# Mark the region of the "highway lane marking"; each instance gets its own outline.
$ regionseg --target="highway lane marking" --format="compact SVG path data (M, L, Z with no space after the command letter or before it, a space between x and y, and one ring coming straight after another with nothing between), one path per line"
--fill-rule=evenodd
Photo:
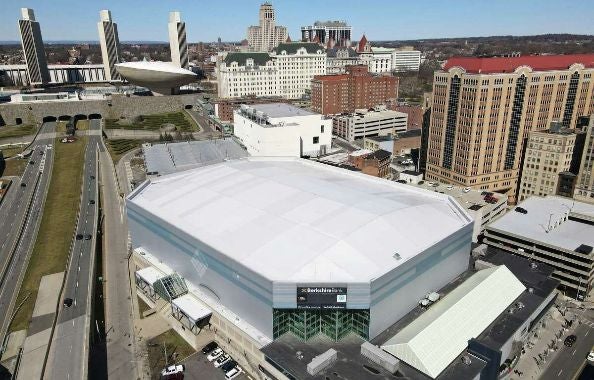
M589 334L590 330L591 329L588 329L585 335L586 336Z
M561 374L563 370L561 369L557 375L558 378Z
M574 349L573 353L572 351L572 356L574 356L577 350L578 349Z

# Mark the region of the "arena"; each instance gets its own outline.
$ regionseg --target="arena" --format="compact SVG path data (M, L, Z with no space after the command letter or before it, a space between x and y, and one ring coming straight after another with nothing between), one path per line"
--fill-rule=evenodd
M165 264L204 294L229 310L272 341L289 331L304 341L320 332L337 341L352 332L366 339L372 339L407 313L427 294L441 288L467 269L472 235L473 221L450 196L297 158L260 158L248 157L155 178L139 186L128 198L126 204L133 249L145 252Z

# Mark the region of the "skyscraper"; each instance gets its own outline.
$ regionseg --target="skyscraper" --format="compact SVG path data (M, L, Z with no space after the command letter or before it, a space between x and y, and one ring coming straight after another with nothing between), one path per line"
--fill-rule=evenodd
M34 10L27 8L21 8L22 19L18 21L23 52L27 68L30 84L45 84L50 82L50 76L47 64L42 37L39 24L35 19Z
M186 27L185 22L182 22L180 12L174 11L176 12L170 12L168 27L171 58L172 63L182 68L188 69L189 63L186 36Z
M101 48L103 62L105 69L105 76L108 81L116 80L120 80L121 78L115 67L115 64L120 62L120 46L117 28L117 24L112 21L110 10L100 10L100 21L98 22L99 40Z
M318 42L326 46L329 42L333 42L334 46L343 47L350 47L352 31L352 27L348 25L345 21L317 21L312 25L301 27L302 41L313 42L317 39Z
M564 128L574 128L579 117L594 113L594 103L592 99L594 83L590 78L594 72L594 54L581 55L527 56L503 58L450 58L442 70L434 74L433 99L428 145L426 179L484 190L508 193L511 202L515 202L526 139L532 130L547 130L552 120L559 120Z
M260 6L259 17L259 26L252 26L248 27L248 43L253 51L263 52L270 51L281 43L287 41L288 35L286 27L282 26L276 26L275 21L275 12L273 6L269 3L265 3Z

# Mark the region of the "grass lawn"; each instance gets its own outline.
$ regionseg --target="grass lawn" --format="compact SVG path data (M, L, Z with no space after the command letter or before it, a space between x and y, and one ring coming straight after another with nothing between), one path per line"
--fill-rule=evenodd
M88 120L79 120L76 125L76 129L81 131L84 130L88 130L89 122ZM58 121L56 124L56 132L66 133L66 127L67 121Z
M118 129L141 130L157 131L165 124L172 124L176 126L176 130L182 132L190 132L199 131L199 128L193 120L184 112L174 112L170 113L147 115L141 115L138 120L132 123L128 123L115 119L105 119L105 129Z
M172 329L148 341L148 363L150 363L152 378L155 379L159 379L160 372L166 365L170 365L179 361L194 353L194 349L178 334ZM165 359L165 351L167 354L167 364Z
M9 138L20 137L33 134L36 132L36 126L27 124L28 125L8 126L4 126L0 127L0 139Z
M28 159L13 159L5 161L5 165L3 170L0 169L0 176L21 176L25 169L28 161ZM23 148L19 147L13 148L5 148L1 149L4 157L11 157L16 155L22 152Z
M64 271L75 226L77 213L79 208L83 166L84 162L84 154L87 138L83 137L76 142L67 144L61 143L56 139L54 146L55 155L50 185L46 200L40 227L31 257L16 302L17 306L28 294L32 294L25 302L19 311L10 327L10 331L20 330L28 327L34 306L41 277L45 275Z
M113 139L109 140L106 140L107 144L108 150L115 165L119 161L122 156L129 151L141 146L141 144L148 140L124 139Z

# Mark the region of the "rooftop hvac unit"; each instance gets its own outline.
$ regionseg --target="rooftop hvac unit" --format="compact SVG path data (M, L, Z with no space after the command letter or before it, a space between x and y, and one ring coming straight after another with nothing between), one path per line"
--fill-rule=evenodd
M249 110L249 106L245 104L241 104L240 108L241 108L242 111L247 112Z
M310 375L314 376L318 373L334 363L337 359L337 351L333 349L330 349L325 352L313 358L311 362L307 366L307 371Z

